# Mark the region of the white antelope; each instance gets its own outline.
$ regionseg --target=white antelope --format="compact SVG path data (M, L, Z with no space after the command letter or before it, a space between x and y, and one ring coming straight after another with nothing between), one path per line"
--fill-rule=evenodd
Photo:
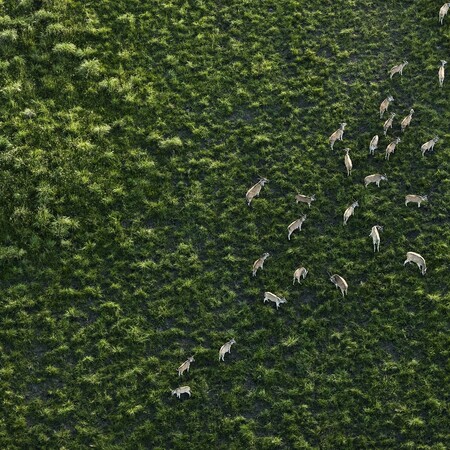
M372 227L371 232L368 236L372 237L373 243L374 252L377 251L379 252L380 242L380 238L379 231L383 231L383 227L378 225L376 225Z
M414 109L410 109L409 115L408 115L402 120L401 125L401 131L404 132L407 126L408 127L410 125L412 118L413 113L414 115Z
M384 134L386 137L387 131L390 128L392 128L393 122L393 120L396 115L396 113L391 113L390 119L389 117L385 122L383 126Z
M176 388L177 389L171 391L171 395L176 395L178 399L179 397L180 399L181 394L185 394L185 393L189 395L190 398L191 396L191 390L189 386L183 386Z
M433 151L435 143L440 139L438 138L440 137L436 136L434 138L428 141L421 146L421 147L422 156L424 156L427 151Z
M341 292L343 296L344 297L348 290L348 285L344 278L337 274L335 274L330 276L330 281L337 287L335 288L340 288Z
M305 221L307 216L305 215L294 221L287 227L288 229L288 240L290 240L291 235L294 231L298 229L300 231L301 231L302 225L304 221Z
M443 60L441 60L441 65L438 72L439 83L440 87L443 87L443 83L445 78L445 66L447 63L447 61Z
M287 303L287 300L283 297L281 298L270 292L265 292L264 294L264 298L263 302L270 301L274 302L276 305L277 311L278 309L280 304Z
M296 280L299 284L302 278L303 279L304 279L308 273L308 271L306 268L302 267L300 267L295 270L293 278L293 283L294 285Z
M379 173L375 174L369 175L364 178L364 183L366 188L370 183L376 183L377 187L379 187L382 180L387 181L388 179L386 175L384 174L377 174Z
M349 155L350 148L346 148L344 149L345 155L344 160L345 166L347 170L347 175L350 176L351 174L352 166L352 161Z
M191 356L178 368L178 375L181 376L184 372L185 371L189 372L191 362L194 362L195 360L193 356Z
M315 201L316 198L315 195L309 196L311 197L300 194L297 194L295 197L297 205L299 202L306 203L307 203L310 209L311 203L311 202Z
M246 198L248 206L250 206L250 204L254 197L255 197L259 196L261 189L264 185L266 183L270 181L265 178L260 178L260 180L248 190L246 194Z
M355 201L345 210L343 218L343 225L346 225L348 220L354 213L354 209L359 206L358 202L356 201Z
M390 103L394 101L394 98L391 96L389 96L385 99L384 99L380 105L380 117L381 119L385 111L387 111Z
M407 206L409 202L413 203L417 203L419 208L420 208L420 206L421 202L425 202L429 200L428 199L427 195L422 196L420 195L410 194L405 196L405 206Z
M388 145L386 148L386 152L385 159L389 160L390 154L394 153L395 149L397 144L401 142L401 138L397 138L389 144Z
M333 133L332 134L329 138L331 149L333 149L335 141L339 140L342 141L343 137L344 130L347 123L340 123L340 128Z
M231 353L231 346L236 343L235 339L234 338L222 345L219 351L219 362L220 360L224 361L224 357L226 353Z
M378 135L374 135L369 145L369 154L375 155L375 149L379 148L378 147L378 142L379 138Z
M271 255L268 253L264 253L261 257L254 262L253 267L253 276L256 276L258 269L263 269L263 267L265 260Z
M403 63L393 66L390 70L390 77L392 80L393 75L397 73L398 73L401 75L404 68L408 63L408 61L404 61Z
M407 252L406 254L406 258L407 258L404 263L405 266L408 263L412 262L416 263L420 270L422 275L426 275L425 274L427 270L425 259L419 254L414 252Z
M439 12L439 21L442 26L444 18L446 16L450 7L450 3L444 3L440 9Z

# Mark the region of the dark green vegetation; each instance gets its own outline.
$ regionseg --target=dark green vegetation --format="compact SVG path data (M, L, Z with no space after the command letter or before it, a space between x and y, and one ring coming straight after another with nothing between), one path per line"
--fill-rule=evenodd
M450 79L439 90L437 74L440 59L449 60L450 16L438 25L440 1L160 1L3 0L0 7L0 130L1 310L0 321L1 448L184 448L260 449L279 448L355 449L372 448L444 449L449 445L448 376L448 334L450 242ZM388 139L400 135L399 122L413 107L416 113L389 163L384 160L385 139L378 113L379 103L390 93L395 99L389 110L398 113ZM244 195L260 174L271 181L248 209ZM415 265L401 266L409 249L425 256L429 272L423 277ZM349 282L349 295L344 300L328 279L327 271L340 273ZM380 254L373 254L369 229L377 223L384 226ZM302 232L287 240L287 225L305 212L309 215ZM344 138L331 152L327 139L343 120L348 123ZM265 289L286 296L288 302L279 308L262 302ZM364 189L363 177L376 172L386 173L390 181ZM272 255L255 279L251 277L251 263L267 250ZM429 203L404 207L404 194L428 194ZM441 137L433 152L422 159L419 146L437 134ZM293 201L296 191L318 196L310 209ZM292 286L292 273L301 264L311 271L301 285ZM192 389L192 399L170 397L170 390L187 383ZM352 148L353 175L346 178L342 148ZM176 368L191 354L196 356L189 373L178 379ZM361 205L343 228L342 212L355 198ZM233 337L238 342L219 365L219 346ZM407 58L410 64L390 81L387 70ZM368 157L369 140L377 132L381 140L375 157Z

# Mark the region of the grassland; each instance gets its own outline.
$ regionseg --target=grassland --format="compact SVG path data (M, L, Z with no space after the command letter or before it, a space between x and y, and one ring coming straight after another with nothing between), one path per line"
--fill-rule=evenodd
M0 448L199 449L445 449L450 445L448 399L449 385L450 147L450 82L438 87L439 60L450 58L450 17L439 27L437 13L442 2L413 1L175 1L5 0L0 3L0 138L1 304L0 327ZM398 113L394 127L373 158L368 155L368 142L375 133L382 134L378 105L390 93L395 99L389 110ZM399 121L412 107L417 112L389 163L382 152L392 136L400 136ZM249 209L245 203L245 192L262 175L271 180ZM429 267L425 277L413 265L402 267L408 250L422 253ZM328 280L327 271L341 273L349 283L349 295L344 300ZM376 222L384 226L380 254L373 254L369 231ZM304 212L309 215L302 232L287 240L286 226ZM348 123L343 142L330 151L327 139L343 120ZM285 296L289 301L278 310L262 301L265 289ZM386 173L390 181L364 189L363 177L375 172ZM429 202L420 208L402 203L407 193L428 194ZM255 279L251 276L252 262L266 250L272 255ZM218 362L218 348L233 336L237 342L223 364ZM292 286L292 273L301 263L311 271L301 285ZM419 146L436 134L441 137L433 152L422 159ZM192 398L177 400L169 391L184 383L192 387ZM343 210L356 198L360 205L346 227L341 226ZM318 196L310 209L293 201L297 191ZM176 367L194 353L190 374L178 380ZM387 70L407 58L409 64L402 75L389 80ZM346 177L342 148L352 148L353 175Z

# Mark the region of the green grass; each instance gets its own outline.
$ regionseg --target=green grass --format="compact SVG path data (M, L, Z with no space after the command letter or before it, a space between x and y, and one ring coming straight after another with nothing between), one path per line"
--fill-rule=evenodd
M108 448L334 449L387 448L442 450L450 446L448 404L448 334L450 245L449 82L440 90L437 75L440 60L449 58L450 18L438 25L440 2L272 1L198 2L5 0L0 5L0 206L1 246L0 385L1 389L0 444L1 448ZM392 131L384 139L378 107L389 93L395 98L388 111L397 113ZM401 135L399 123L412 107L416 114L389 162L383 157L389 139ZM422 253L429 268L424 278L415 265L402 266L407 250ZM327 271L343 275L350 285L345 300L329 281ZM248 209L245 193L262 175L270 180ZM374 224L384 225L380 253L373 254L370 230ZM420 208L403 206L405 194L428 194L429 201ZM331 152L327 137L344 121L348 123L343 139ZM262 299L266 289L288 298L278 311ZM305 212L308 216L302 231L287 239L287 225ZM390 181L364 188L363 177L376 172L386 173ZM255 279L251 276L252 262L266 251L272 254ZM223 364L218 362L219 347L233 336L237 342ZM433 152L422 159L419 147L436 134L441 137ZM356 198L360 205L346 227L341 226L344 209ZM170 397L170 390L186 384L192 388L192 399ZM300 285L292 286L292 273L301 264L310 271ZM297 191L318 196L310 208L294 201ZM354 166L352 177L346 177L343 148L349 146ZM178 379L177 367L191 355L196 355L189 373ZM402 75L389 79L388 70L406 58L409 62ZM374 157L368 155L368 143L377 132L381 141Z

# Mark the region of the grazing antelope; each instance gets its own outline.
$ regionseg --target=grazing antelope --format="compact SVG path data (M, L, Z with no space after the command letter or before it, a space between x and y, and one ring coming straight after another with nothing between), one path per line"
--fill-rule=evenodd
M372 139L369 145L369 154L370 154L374 155L375 151L378 147L378 142L379 138L378 135L375 135Z
M446 16L450 7L450 3L447 3L443 4L439 11L439 21L442 26L444 18Z
M189 386L183 386L176 388L177 389L171 391L171 395L176 395L178 399L181 395L185 393L189 395L190 398L191 396L191 390Z
M408 115L402 120L401 125L401 131L404 132L407 126L408 127L410 125L412 118L413 113L414 115L414 109L410 109L409 115Z
M395 101L393 97L389 95L386 99L384 99L380 105L380 117L381 119L385 111L387 111L390 103L391 102Z
M178 375L181 376L184 372L185 371L189 372L191 362L193 362L195 361L193 356L191 356L178 368Z
M427 195L422 196L420 195L410 194L405 196L405 206L407 206L409 202L416 203L417 203L419 208L420 208L421 201L422 202L428 201L428 199Z
M447 63L447 61L443 60L441 60L441 65L438 72L439 82L440 87L443 87L443 84L445 76L445 66Z
M231 346L236 343L235 339L234 338L222 345L219 351L219 362L220 360L224 361L224 357L226 353L231 353Z
M385 159L389 160L390 154L394 153L395 149L397 144L401 142L401 138L397 138L389 144L386 148L386 152Z
M390 128L392 128L393 122L393 120L396 115L396 113L391 113L390 119L389 117L385 122L383 126L384 134L386 137L387 131Z
M377 174L379 173L375 174L369 175L364 178L364 183L366 188L370 183L376 183L377 187L381 186L380 185L381 180L387 181L388 179L386 175L384 174Z
M302 225L304 221L305 221L307 216L305 215L294 221L287 227L288 229L288 240L290 240L290 237L293 232L298 229L300 231L301 231Z
M250 204L254 197L255 197L259 196L261 189L264 185L266 183L270 181L265 178L260 178L260 180L253 186L248 190L246 194L246 198L248 206L250 206Z
M253 267L253 276L257 276L256 275L258 269L263 269L263 267L265 260L271 255L268 253L264 253L261 257L254 262Z
M315 195L313 195L309 197L301 194L297 194L295 197L297 205L299 202L306 203L307 203L310 209L311 203L311 202L315 201L316 198Z
M346 225L348 220L354 213L354 211L355 207L359 206L358 202L356 201L355 201L345 210L343 218L343 225Z
M276 305L277 311L278 309L280 304L285 303L287 303L287 300L283 297L281 298L270 292L265 292L264 295L264 303L267 301L271 301L275 303Z
M437 137L436 135L434 138L428 141L421 146L422 157L423 156L424 156L427 151L431 151L434 150L434 146L435 144L439 139L438 135Z
M393 75L397 73L398 73L401 75L404 68L408 63L409 62L405 60L403 63L393 66L390 70L390 77L392 80Z
M408 263L412 262L416 263L419 268L421 271L422 275L426 275L425 274L427 270L425 259L419 254L414 252L407 252L406 254L406 258L407 258L404 263L405 266Z
M299 281L297 282L300 283L300 278L304 279L308 273L308 271L306 268L302 267L295 269L293 280L293 284L295 284L295 281Z
M344 130L347 123L340 123L340 128L333 133L332 134L329 138L331 149L333 149L335 141L339 140L342 141L343 137Z
M352 167L352 162L350 157L349 154L350 149L349 148L345 148L344 150L345 154L344 161L348 176L352 175L351 174Z
M383 229L383 227L378 225L376 225L372 227L371 232L368 237L372 237L373 243L374 252L377 251L379 252L380 241L380 237L379 232L378 230L382 231Z
M347 295L348 285L344 278L337 274L333 274L335 275L331 275L330 280L336 287L337 289L339 287L344 298L346 293Z

